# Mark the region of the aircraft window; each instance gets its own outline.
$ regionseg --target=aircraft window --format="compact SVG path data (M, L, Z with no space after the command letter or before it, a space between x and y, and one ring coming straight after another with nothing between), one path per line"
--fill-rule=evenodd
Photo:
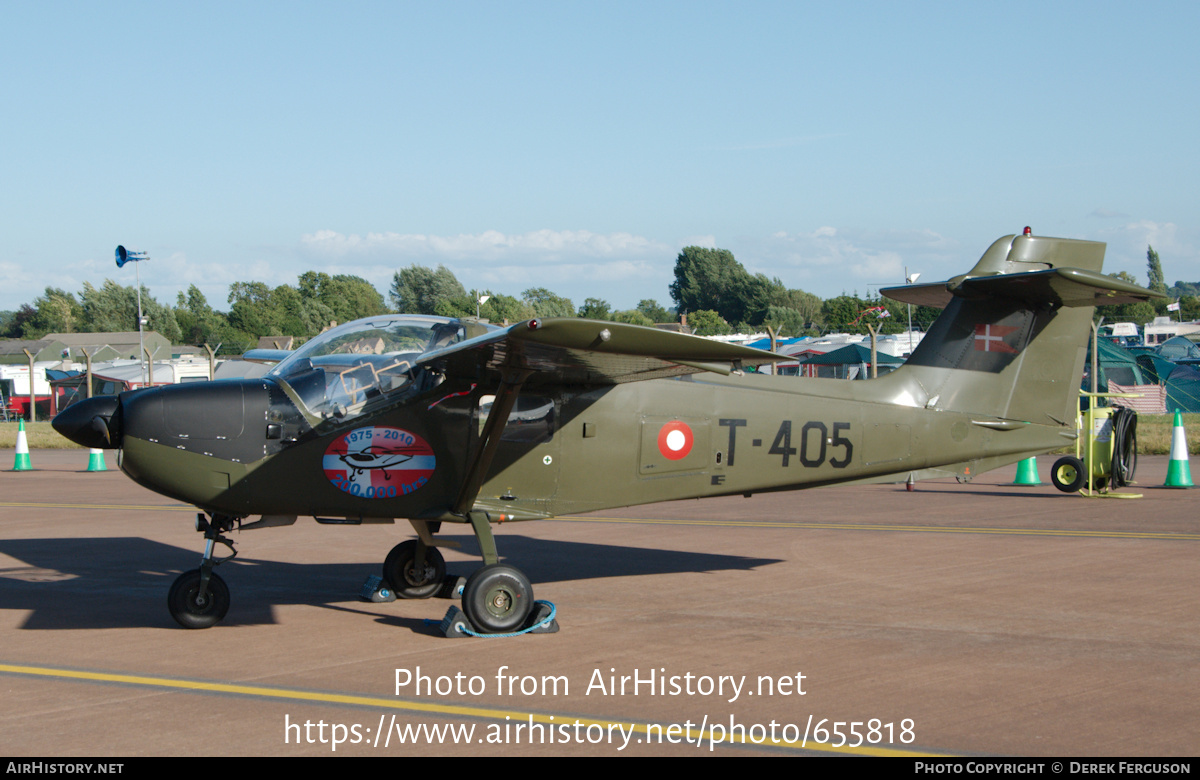
M269 372L268 377L289 387L306 408L306 413L320 418L341 420L358 415L411 384L414 378L413 368L423 353L455 344L465 338L465 329L460 322L444 318L402 315L354 322L331 330L312 340Z
M555 415L553 398L541 396L518 396L518 397L501 436L501 441L538 444L550 441L554 433ZM478 426L481 435L494 401L494 395L485 395L480 398L478 409Z

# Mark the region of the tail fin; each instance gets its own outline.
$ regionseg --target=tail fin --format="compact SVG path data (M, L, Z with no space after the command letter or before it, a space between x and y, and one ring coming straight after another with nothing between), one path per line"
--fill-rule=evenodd
M1066 239L1009 235L994 242L971 271L946 282L884 289L881 293L902 302L945 308L896 378L910 385L909 392L924 406L1030 422L1063 424L1074 419L1093 306L1148 300L1161 295L1101 274L1105 243Z

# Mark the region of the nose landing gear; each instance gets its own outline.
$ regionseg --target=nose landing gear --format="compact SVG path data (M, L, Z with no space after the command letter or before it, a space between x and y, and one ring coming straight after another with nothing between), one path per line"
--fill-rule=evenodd
M230 604L230 594L227 584L212 570L215 566L233 558L237 554L232 541L222 534L232 529L238 518L230 516L214 514L211 522L200 512L196 521L196 529L204 534L206 544L200 567L183 573L174 581L168 594L168 608L173 618L184 628L195 629L208 628L220 622L227 612ZM213 553L216 542L230 548L230 554L220 558L214 557Z

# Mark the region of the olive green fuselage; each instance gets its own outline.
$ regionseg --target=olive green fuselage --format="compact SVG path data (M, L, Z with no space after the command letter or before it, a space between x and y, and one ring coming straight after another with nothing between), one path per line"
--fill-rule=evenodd
M675 499L801 488L939 469L968 478L978 471L1067 444L1068 429L1051 421L1007 423L999 418L927 406L928 399L913 399L903 371L877 380L847 381L747 374L724 377L707 373L675 380L657 380L586 389L548 385L525 389L521 395L540 416L533 421L511 417L476 504L495 520L520 520ZM480 437L483 387L459 396L463 389L446 383L389 411L283 443L275 453L229 460L205 450L204 430L139 436L138 425L125 432L122 469L142 485L210 511L237 516L290 515L380 520L403 518L457 520L450 512ZM338 476L352 467L328 454L332 444L363 431L408 433L428 443L435 465L423 482L395 469L370 492ZM247 452L263 452L270 446L265 418L248 420L239 433ZM169 397L161 414L172 414ZM246 387L248 397L261 382Z

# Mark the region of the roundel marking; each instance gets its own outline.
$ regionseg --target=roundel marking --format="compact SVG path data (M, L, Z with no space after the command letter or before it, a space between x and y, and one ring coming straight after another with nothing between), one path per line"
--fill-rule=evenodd
M436 458L432 447L421 437L403 429L380 426L371 426L352 430L334 439L327 447L322 464L325 475L335 487L354 496L371 499L392 498L410 493L427 483L436 468Z
M693 432L687 424L681 421L673 421L664 425L660 430L657 441L659 451L666 458L670 460L680 460L686 457L691 451L694 441Z

